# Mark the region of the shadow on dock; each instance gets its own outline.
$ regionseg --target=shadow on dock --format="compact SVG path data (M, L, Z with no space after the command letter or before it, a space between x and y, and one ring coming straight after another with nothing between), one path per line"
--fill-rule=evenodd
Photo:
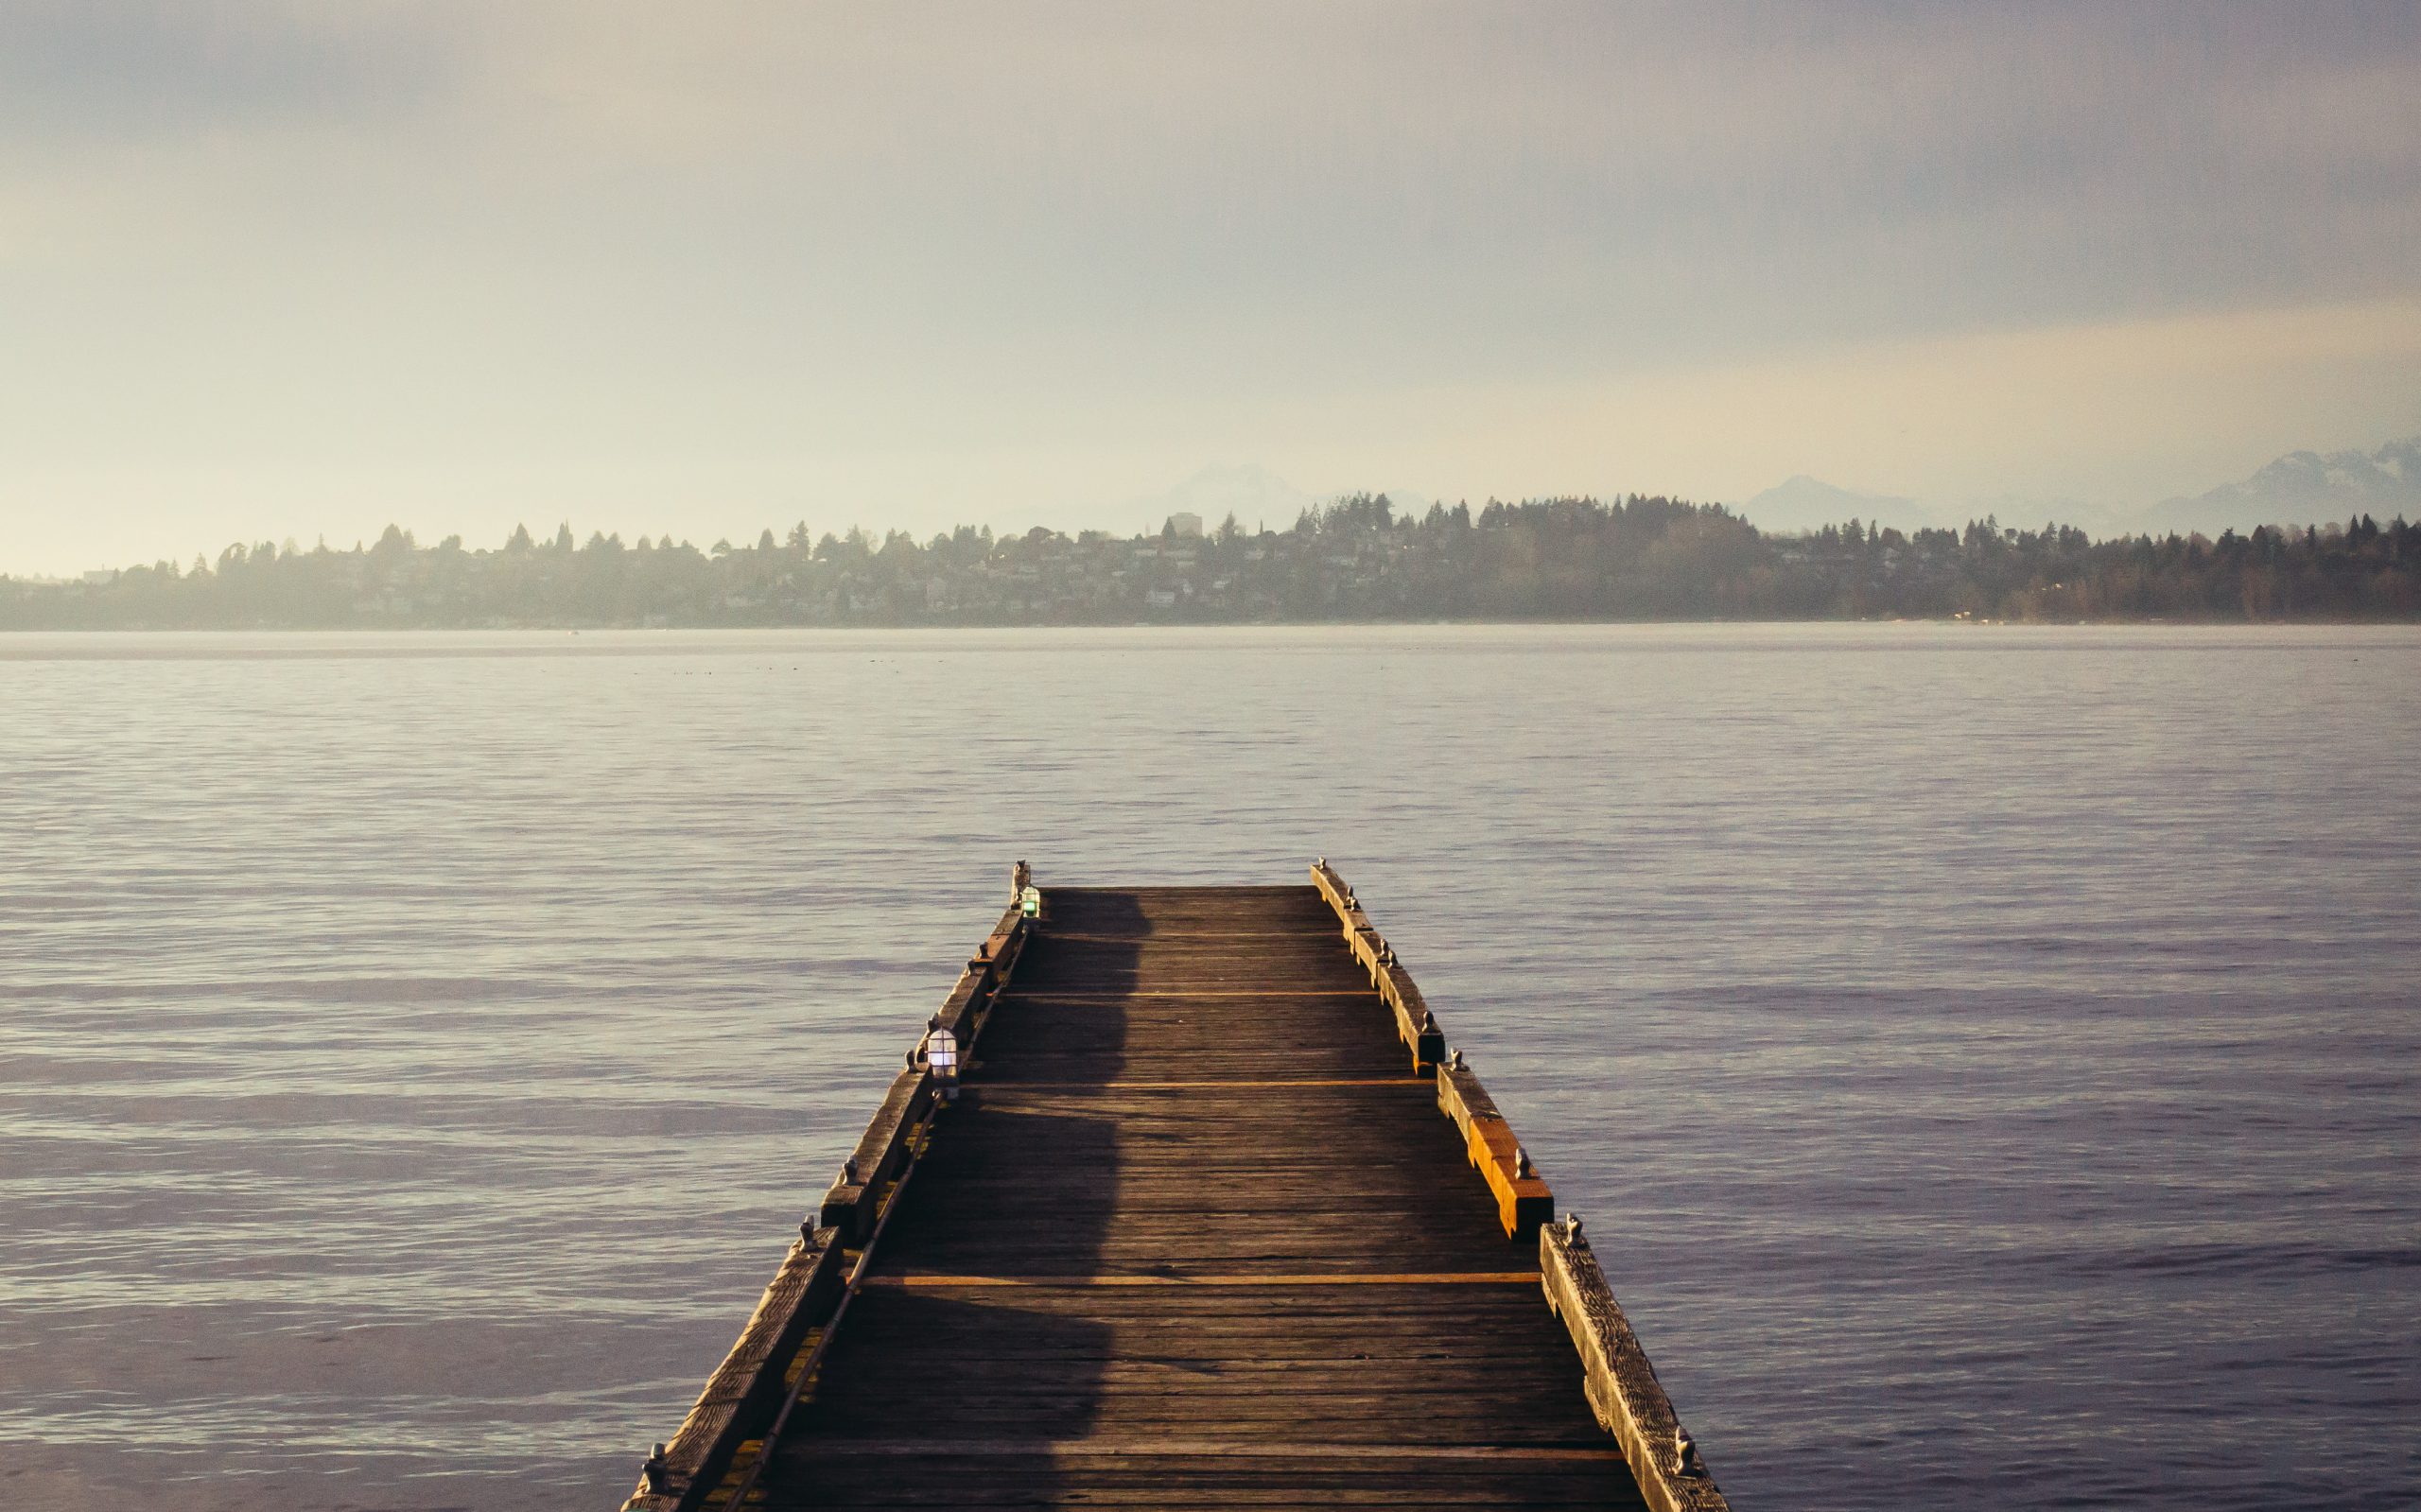
M1109 1326L1051 1303L1053 1294L996 1285L949 1286L949 1277L1008 1281L1089 1276L1101 1271L1123 1167L1120 1120L1019 1095L1019 1088L1116 1083L1127 1068L1128 995L1151 924L1129 895L1060 895L1046 931L1019 965L1019 996L1002 1001L984 1030L966 1089L903 1199L849 1327L835 1342L803 1427L777 1451L767 1485L769 1505L963 1505L970 1483L985 1487L984 1499L1054 1505L1068 1486L1052 1446L1088 1439L1099 1421L1114 1342ZM932 1363L913 1375L896 1368L904 1357Z

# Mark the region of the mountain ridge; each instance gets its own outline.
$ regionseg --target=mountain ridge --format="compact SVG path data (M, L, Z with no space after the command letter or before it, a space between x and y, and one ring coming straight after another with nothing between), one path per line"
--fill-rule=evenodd
M1958 528L1990 513L2006 524L2047 520L2084 528L2097 536L2220 534L2232 529L2242 535L2260 526L2323 526L2368 515L2383 523L2396 517L2421 518L2421 434L2386 443L2374 450L2296 451L2282 454L2245 478L2189 495L2175 495L2137 510L2113 509L2074 500L2036 500L2004 497L1959 511L1903 496L1859 492L1801 473L1735 505L1733 512L1768 533L1802 533L1855 519L1902 528Z
M2387 443L2370 453L2349 448L2326 453L2300 450L2281 455L2243 479L2191 495L2171 497L2144 511L2139 528L2152 534L2199 530L2210 534L2231 528L2244 533L2260 525L2302 525L2339 522L2365 514L2380 517L2421 514L2421 434Z

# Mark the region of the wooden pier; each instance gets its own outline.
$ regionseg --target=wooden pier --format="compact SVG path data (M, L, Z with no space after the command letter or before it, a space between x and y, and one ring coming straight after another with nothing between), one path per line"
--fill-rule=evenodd
M954 1102L913 1050L862 1138L679 1432L649 1458L628 1512L741 1507L1594 1508L1722 1509L1726 1505L1623 1318L1578 1225L1555 1221L1552 1193L1342 878L1321 862L1305 887L1053 888L1004 913L937 1015L967 1056Z

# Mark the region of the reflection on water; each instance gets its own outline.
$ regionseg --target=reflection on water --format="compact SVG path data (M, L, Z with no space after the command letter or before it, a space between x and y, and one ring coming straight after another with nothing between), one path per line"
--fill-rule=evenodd
M2376 1506L2421 1497L2421 1200L2410 1173L2421 1128L2421 889L2407 771L2421 724L2421 635L2408 631L2006 630L1876 626L697 635L14 637L0 660L0 1429L16 1494L44 1506L608 1506L722 1352L1023 856L1044 879L1294 879L1322 851L1351 877L1598 1246L1684 1415L1742 1506Z

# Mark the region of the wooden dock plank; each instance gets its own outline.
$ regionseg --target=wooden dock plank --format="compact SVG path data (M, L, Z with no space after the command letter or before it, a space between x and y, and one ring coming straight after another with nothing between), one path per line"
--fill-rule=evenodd
M1214 889L1051 889L1046 920L993 1009L961 1104L946 1111L848 1322L763 1481L769 1506L1639 1506L1625 1463L1591 1412L1564 1329L1541 1303L1536 1246L1509 1242L1462 1131L1439 1113L1435 1079L1410 1074L1394 1013L1341 937L1336 914L1314 887Z
M1541 1226L1554 1199L1473 1075L1447 1059L1437 1018L1342 879L1322 863L1309 887L1052 888L1036 922L1005 914L943 1010L968 1051L960 1100L942 1104L914 1065L899 1077L820 1212L834 1242L872 1243L814 1363L769 1451L751 1441L718 1487L671 1478L631 1504L679 1512L727 1505L744 1484L749 1507L1722 1508L1586 1251Z

